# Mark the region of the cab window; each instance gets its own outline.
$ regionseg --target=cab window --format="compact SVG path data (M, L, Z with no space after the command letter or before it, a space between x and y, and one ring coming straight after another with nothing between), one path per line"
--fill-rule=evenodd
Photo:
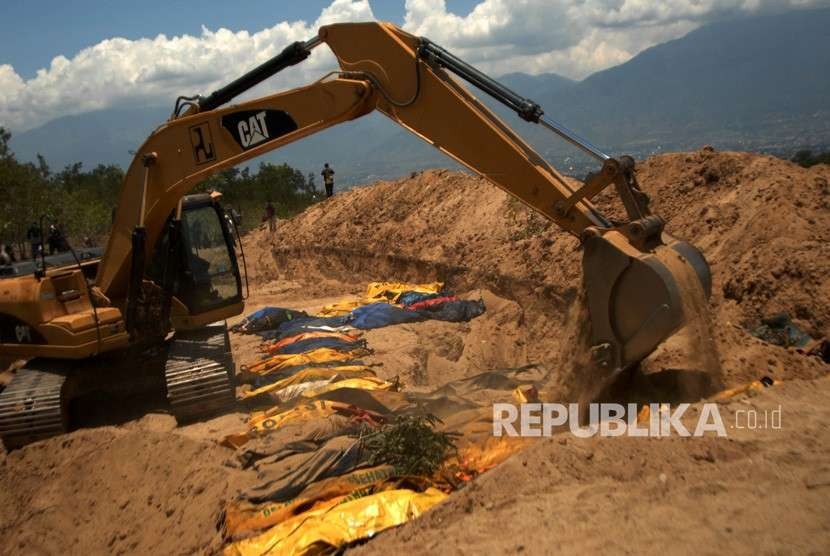
M198 314L230 304L238 302L241 298L241 286L238 268L229 250L228 232L224 227L217 210L211 205L186 210L182 217L182 246L186 260L184 272L178 288L178 296L188 307L192 314Z

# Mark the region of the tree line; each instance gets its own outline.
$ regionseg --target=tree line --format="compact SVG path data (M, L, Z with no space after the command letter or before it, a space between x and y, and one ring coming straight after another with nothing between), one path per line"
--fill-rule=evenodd
M830 165L830 151L820 152L815 154L810 150L799 150L790 160L806 168L819 164L826 164Z
M43 156L38 154L36 163L18 161L10 147L11 133L0 126L0 244L14 247L18 257L24 253L28 254L27 243L33 226L40 227L42 221L45 235L50 225L56 225L73 245L90 244L104 246L110 228L113 208L117 205L118 197L124 178L124 171L117 165L100 164L90 170L85 170L80 162L68 165L59 171L53 171ZM220 191L223 195L223 205L234 208L242 217L242 231L256 227L262 220L265 205L271 200L278 217L285 218L301 211L319 198L313 174L306 175L286 164L279 165L262 162L256 170L232 168L222 171L201 183L193 192Z

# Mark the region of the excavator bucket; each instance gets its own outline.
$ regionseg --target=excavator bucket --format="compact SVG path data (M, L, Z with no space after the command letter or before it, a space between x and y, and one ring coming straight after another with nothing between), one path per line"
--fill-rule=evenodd
M660 244L647 250L638 249L620 231L612 230L601 235L597 234L587 239L584 244L583 270L592 330L593 360L610 371L618 371L632 367L653 352L660 344L684 325L695 314L703 311L711 290L711 276L709 266L699 250L687 242L678 240L663 232Z

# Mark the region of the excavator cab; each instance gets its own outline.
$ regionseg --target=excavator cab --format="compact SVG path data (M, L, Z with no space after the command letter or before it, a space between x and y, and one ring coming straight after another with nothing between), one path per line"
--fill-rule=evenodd
M185 196L182 201L180 218L176 218L176 213L170 215L164 234L157 240L147 275L150 279L162 288L165 294L171 296L170 318L175 330L189 330L235 315L240 311L243 300L242 277L237 259L233 222L219 202L221 195L214 193Z
M182 217L182 237L181 248L184 262L176 295L187 307L191 315L196 315L238 304L242 299L241 276L235 253L234 239L221 206L207 195L189 196L184 205Z

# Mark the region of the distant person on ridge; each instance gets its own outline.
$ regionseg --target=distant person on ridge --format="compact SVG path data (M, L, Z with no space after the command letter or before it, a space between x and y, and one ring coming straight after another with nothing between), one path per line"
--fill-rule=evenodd
M268 222L269 231L274 232L276 227L275 218L275 209L273 205L269 199L265 208L265 218Z
M47 238L48 248L49 246L49 255L53 255L61 252L61 233L58 227L57 221L53 221L49 226Z
M327 197L333 197L334 179L334 170L330 168L329 163L325 163L321 174L323 178Z

